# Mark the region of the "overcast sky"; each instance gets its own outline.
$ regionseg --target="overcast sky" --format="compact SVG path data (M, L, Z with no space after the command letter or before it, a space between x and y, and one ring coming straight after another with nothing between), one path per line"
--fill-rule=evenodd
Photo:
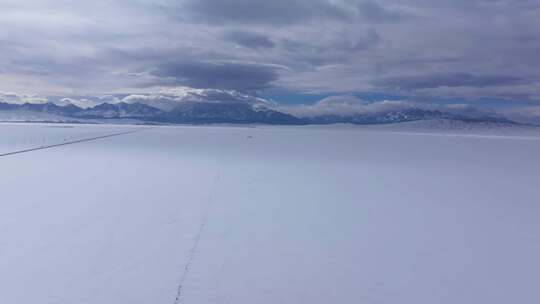
M325 0L112 0L77 1L56 0L0 0L0 92L49 96L74 96L125 93L155 93L167 88L186 87L234 90L259 96L273 93L301 98L311 94L337 95L366 94L393 95L416 100L454 99L472 103L482 99L498 99L508 103L540 103L540 2L536 0L415 0L389 1Z

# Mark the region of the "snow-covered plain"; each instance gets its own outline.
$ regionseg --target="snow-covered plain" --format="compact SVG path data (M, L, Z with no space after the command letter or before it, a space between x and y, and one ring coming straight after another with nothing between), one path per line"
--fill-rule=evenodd
M95 125L80 125L58 124L40 124L0 123L0 155L11 152L35 148L61 144L68 142L108 135L113 134L134 131L141 127L133 126Z
M472 129L434 132L405 124L401 127L185 127L73 126L69 128L21 124L0 126L0 154L42 145L137 130L133 133L0 158L0 303L42 303L46 304L97 303L174 303L181 283L180 303L472 303L539 303L538 275L540 271L540 131L506 130L501 137L496 129L474 133Z

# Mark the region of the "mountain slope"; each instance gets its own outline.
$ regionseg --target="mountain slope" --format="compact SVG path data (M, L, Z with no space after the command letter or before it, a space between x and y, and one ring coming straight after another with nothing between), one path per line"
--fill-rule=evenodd
M276 124L301 124L303 121L291 115L261 107L257 108L249 104L235 103L218 103L196 102L184 102L172 110L169 114L170 119L176 122L187 123L253 123Z
M88 109L73 113L73 116L83 118L103 119L112 118L134 118L149 119L165 115L165 112L162 111L153 107L138 103L131 104L122 102L123 103L114 104L104 103Z

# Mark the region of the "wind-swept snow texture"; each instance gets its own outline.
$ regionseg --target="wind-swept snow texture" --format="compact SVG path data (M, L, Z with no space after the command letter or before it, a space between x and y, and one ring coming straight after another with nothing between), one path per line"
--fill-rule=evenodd
M540 243L540 135L539 131L507 130L499 137L496 129L473 135L471 130L420 132L418 128L350 127L215 127L154 127L127 134L9 156L0 157L0 303L41 304L123 304L174 303L180 287L178 303L295 303L409 303L476 304L539 303ZM67 129L45 125L0 125L0 150L4 153L35 145L58 143L66 138L80 139L130 131L135 127L74 125Z

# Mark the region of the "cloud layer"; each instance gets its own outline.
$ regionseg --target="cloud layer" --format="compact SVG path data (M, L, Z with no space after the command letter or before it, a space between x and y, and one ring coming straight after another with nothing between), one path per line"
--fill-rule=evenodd
M411 109L419 109L429 111L440 111L453 114L460 115L471 118L475 118L487 116L498 116L496 112L486 109L481 110L466 104L461 104L441 105L430 103L423 103L410 101L396 100L386 100L374 102L368 102L357 97L348 95L327 97L311 105L283 106L279 108L283 111L292 114L298 117L312 117L330 115L339 115L344 116L358 114L368 114L392 112L403 111Z
M65 0L7 0L2 2L0 22L0 90L21 95L62 96L66 97L114 94L155 94L167 88L187 87L238 91L255 95L264 91L283 91L301 94L308 92L321 92L339 95L350 95L360 92L376 92L382 94L397 94L413 100L445 98L453 98L468 102L488 98L502 99L510 102L540 103L540 71L537 67L540 50L540 4L533 0L403 0L398 2L386 0L228 0L100 0L76 3Z

